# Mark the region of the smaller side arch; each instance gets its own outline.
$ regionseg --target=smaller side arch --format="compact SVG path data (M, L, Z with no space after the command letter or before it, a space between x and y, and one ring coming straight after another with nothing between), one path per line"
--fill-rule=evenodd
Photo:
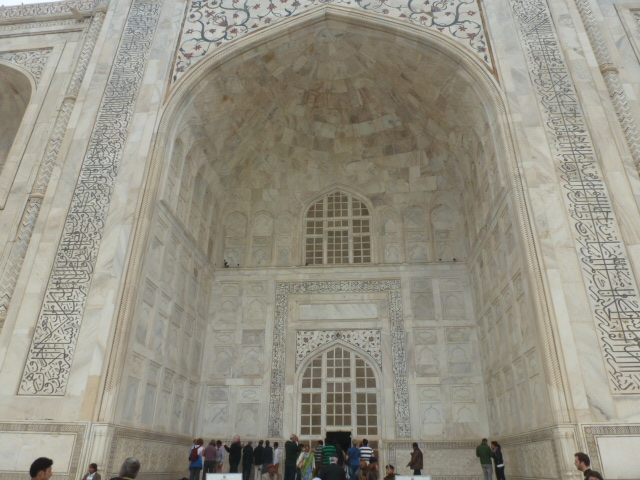
M24 81L29 87L30 96L37 89L38 85L37 79L29 70L18 64L13 62L8 61L0 56L0 70L10 71L15 72L15 74L21 77L24 77Z
M10 66L0 61L0 174L4 171L4 167L7 162L10 152L18 133L31 98L35 85L32 76L27 72L20 68L13 65Z

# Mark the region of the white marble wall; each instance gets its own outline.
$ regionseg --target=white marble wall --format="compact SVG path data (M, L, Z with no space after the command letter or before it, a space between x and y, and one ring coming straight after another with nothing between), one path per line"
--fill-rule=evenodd
M237 430L249 438L265 437L270 413L268 398L271 378L276 374L271 369L276 282L360 280L373 281L377 279L398 278L406 289L403 298L405 316L404 325L408 332L407 367L410 387L411 425L413 438L474 438L487 430L487 419L480 367L472 359L478 355L479 349L476 337L466 270L462 265L449 264L430 267L383 267L337 268L331 276L311 268L288 269L275 274L262 270L227 269L217 273L207 338L212 338L211 348L206 348L203 361L202 378L206 386L200 425L206 436L223 435ZM287 322L287 338L295 342L295 331L330 330L347 334L352 330L377 329L382 331L382 373L391 368L391 329L388 298L384 292L370 296L361 293L344 291L339 293L293 295L289 303L290 313ZM287 339L284 430L299 428L296 373L294 345ZM388 371L379 387L382 429L380 439L395 438L394 423L393 374ZM305 352L305 358L314 354ZM430 303L433 309L424 308Z
M185 5L166 1L160 21L164 34L155 36L113 200L67 393L59 398L14 397L73 188L104 87L129 5L115 1L69 125L69 133L43 202L42 216L21 270L14 303L0 336L0 383L7 386L0 407L2 418L46 423L47 419L90 422L98 418L130 427L130 432L110 433L117 456L138 450L150 460L161 451L167 468L181 460L172 456L183 437L163 438L163 445L144 447L146 431L189 436L198 432L219 436L238 430L243 436L266 435L275 282L397 278L401 280L413 438L457 441L441 458L455 457L463 442L481 435L503 436L513 475L526 478L544 458L557 457L536 474L541 478L563 477L573 446L585 445L609 478L632 478L621 451L621 439L638 436L630 422L638 421L637 395L611 395L566 204L530 75L526 47L519 44L512 2L502 0L485 5L496 69L495 84L473 71L473 61L452 60L454 53L425 46L385 23L374 31L337 20L314 22L301 33L280 22L281 35L221 63L202 61L208 79L190 83L184 108L173 120L169 148L152 158L154 133L168 89L167 85ZM590 6L612 61L605 66L582 2L547 2L595 145L633 271L638 272L637 208L640 189L632 148L619 120L619 98L610 103L611 73L618 75L632 114L638 116L638 18L633 6L603 0ZM65 87L76 60L85 23L58 17L27 27L0 22L2 52L48 49L50 53L0 177L2 267L6 262ZM370 267L302 268L301 232L303 210L315 198L330 188L343 188L365 199L374 214L374 262ZM140 276L133 279L132 314L126 320L125 372L116 380L118 396L111 411L102 388L111 345L129 252L144 259ZM387 328L383 302L363 311L338 306L352 300L334 296L320 312L300 298L289 331L322 317L334 317L329 327ZM560 423L585 426L562 446L552 433L524 439L516 435ZM142 195L154 211L139 224L151 232L141 251L132 246L138 201ZM15 423L2 429L4 443L28 445L27 434L13 430ZM143 187L145 167L165 162L160 181ZM69 477L78 474L76 450L59 462ZM393 412L392 386L382 385L385 412ZM44 428L42 448L51 447L61 433ZM478 78L493 85L502 99L489 98ZM287 403L294 407L294 376L288 375ZM24 457L9 458L8 470L23 469ZM288 413L285 429L295 429L295 415ZM215 270L226 259L240 268ZM389 355L389 338L384 338L383 354ZM201 75L195 67L184 82ZM395 434L389 421L383 435ZM90 441L76 431L76 442ZM514 152L504 145L514 138Z
M490 423L493 435L508 435L548 425L552 422L548 402L538 400L539 396L547 399L546 383L540 357L539 338L531 304L526 274L524 270L522 257L516 254L518 239L507 202L494 207L494 221L486 230L487 234L479 246L471 268L473 281L475 305L478 310L479 335L483 362L482 366L490 410Z
M182 475L188 468L188 453L192 438L175 435L160 434L156 432L151 436L148 431L119 427L112 430L109 449L105 454L106 459L102 466L102 476L109 478L119 475L119 468L125 459L132 456L139 459L141 464L140 474L136 477L142 480L163 479L174 479Z
M188 435L193 432L199 394L199 382L212 284L213 272L206 256L165 203L161 202L157 207L146 259L130 340L129 369L123 378L117 420L123 424Z
M0 375L3 384L10 387L3 389L0 417L13 420L53 419L55 411L66 421L78 420L87 411L82 408L85 385L92 382L86 371L80 373L82 386L65 398L54 397L51 409L44 409L35 397L16 401L17 385L20 367L31 339L35 319L38 315L43 293L41 281L49 273L47 267L53 255L59 236L59 229L48 230L45 225L58 224L62 213L51 210L57 186L70 184L70 178L60 179L66 158L62 155L56 164L49 196L41 201L44 212L36 228L36 219L25 214L25 209L43 160L52 129L62 104L64 93L70 81L88 23L76 20L69 14L60 16L44 28L31 23L0 21L0 56L3 70L15 68L30 81L31 93L9 152L0 174L0 267L2 274L3 308L0 344ZM23 262L17 267L8 263L11 253L15 252L18 232L35 227L35 240L30 251L21 250L19 254ZM6 312L7 300L4 289L7 278L16 289L17 299L11 312ZM3 114L3 122L10 122L10 116ZM68 208L68 200L63 200L65 213Z

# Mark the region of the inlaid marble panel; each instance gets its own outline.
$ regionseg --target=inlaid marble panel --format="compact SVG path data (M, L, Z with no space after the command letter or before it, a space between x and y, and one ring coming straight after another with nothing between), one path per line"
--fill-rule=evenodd
M162 2L153 0L140 0L133 3L114 64L109 83L102 101L89 143L87 154L83 162L50 277L40 315L34 333L19 389L19 395L64 395L67 386L79 331L84 315L84 308L96 261L120 160L133 116L133 112L159 16Z
M154 478L172 478L178 476L182 470L185 459L185 451L184 446L190 442L192 438L173 435L168 435L155 433L151 435L146 431L120 427L114 430L113 437L110 448L106 456L106 465L101 465L102 475L109 478L118 475L120 466L125 459L132 456L139 459L142 466L141 471L137 478L143 480L150 480Z
M489 69L493 69L493 60L486 32L481 4L475 0L458 0L443 2L427 2L418 6L410 1L392 2L381 0L371 3L356 2L349 0L306 0L289 3L285 0L275 0L267 2L253 1L241 5L213 0L205 1L198 0L188 2L184 25L181 35L172 77L173 82L177 81L194 65L221 46L267 26L302 13L328 5L335 5L343 8L363 10L369 13L400 20L442 35L444 39L454 42L467 49L485 63Z
M343 330L335 331L324 330L320 331L300 330L296 332L296 370L306 358L311 355L319 348L335 340L339 340L351 345L365 352L375 360L380 368L382 365L381 342L380 330Z
M624 244L619 233L618 220L612 206L612 202L570 72L559 42L547 4L542 0L511 0L511 6L527 56L530 76L545 118L546 134L552 146L557 168L565 191L564 201L574 227L572 231L576 242L595 322L598 330L602 356L608 372L611 391L615 393L632 393L640 391L640 295Z
M83 446L83 440L87 432L87 424L57 423L42 423L2 422L0 426L0 442L4 451L0 464L2 469L2 477L11 480L20 480L24 478L24 472L28 470L34 459L34 454L57 459L57 476L64 480L71 480L77 477L82 470L81 453Z
M205 431L210 432L213 434L226 434L228 428L229 404L217 404L207 403L205 406L203 422Z

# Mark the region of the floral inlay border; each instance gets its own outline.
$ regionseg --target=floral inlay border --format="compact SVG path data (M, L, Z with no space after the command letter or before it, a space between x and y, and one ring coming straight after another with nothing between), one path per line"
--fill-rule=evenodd
M56 1L52 2L13 6L4 6L0 8L0 19L5 18L12 18L38 16L43 15L70 14L70 8L76 8L83 13L91 12L96 6L96 0L74 0L70 1Z
M494 73L494 65L480 0L276 0L191 0L188 4L181 34L178 43L171 81L175 83L191 68L206 56L225 44L269 26L281 20L331 4L361 10L402 21L438 32L471 52L487 65L490 71Z

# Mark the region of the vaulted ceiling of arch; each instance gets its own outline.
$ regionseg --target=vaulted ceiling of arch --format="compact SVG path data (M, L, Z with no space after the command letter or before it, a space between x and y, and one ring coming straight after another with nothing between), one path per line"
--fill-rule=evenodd
M206 81L195 87L180 126L191 138L186 150L209 166L208 180L222 198L242 190L272 189L297 200L308 191L319 191L337 182L353 186L371 196L383 197L394 192L414 192L418 197L422 190L458 190L463 188L471 162L483 156L488 142L491 122L468 74L444 54L415 45L384 33L324 22L320 25L277 40L232 60L212 71Z

